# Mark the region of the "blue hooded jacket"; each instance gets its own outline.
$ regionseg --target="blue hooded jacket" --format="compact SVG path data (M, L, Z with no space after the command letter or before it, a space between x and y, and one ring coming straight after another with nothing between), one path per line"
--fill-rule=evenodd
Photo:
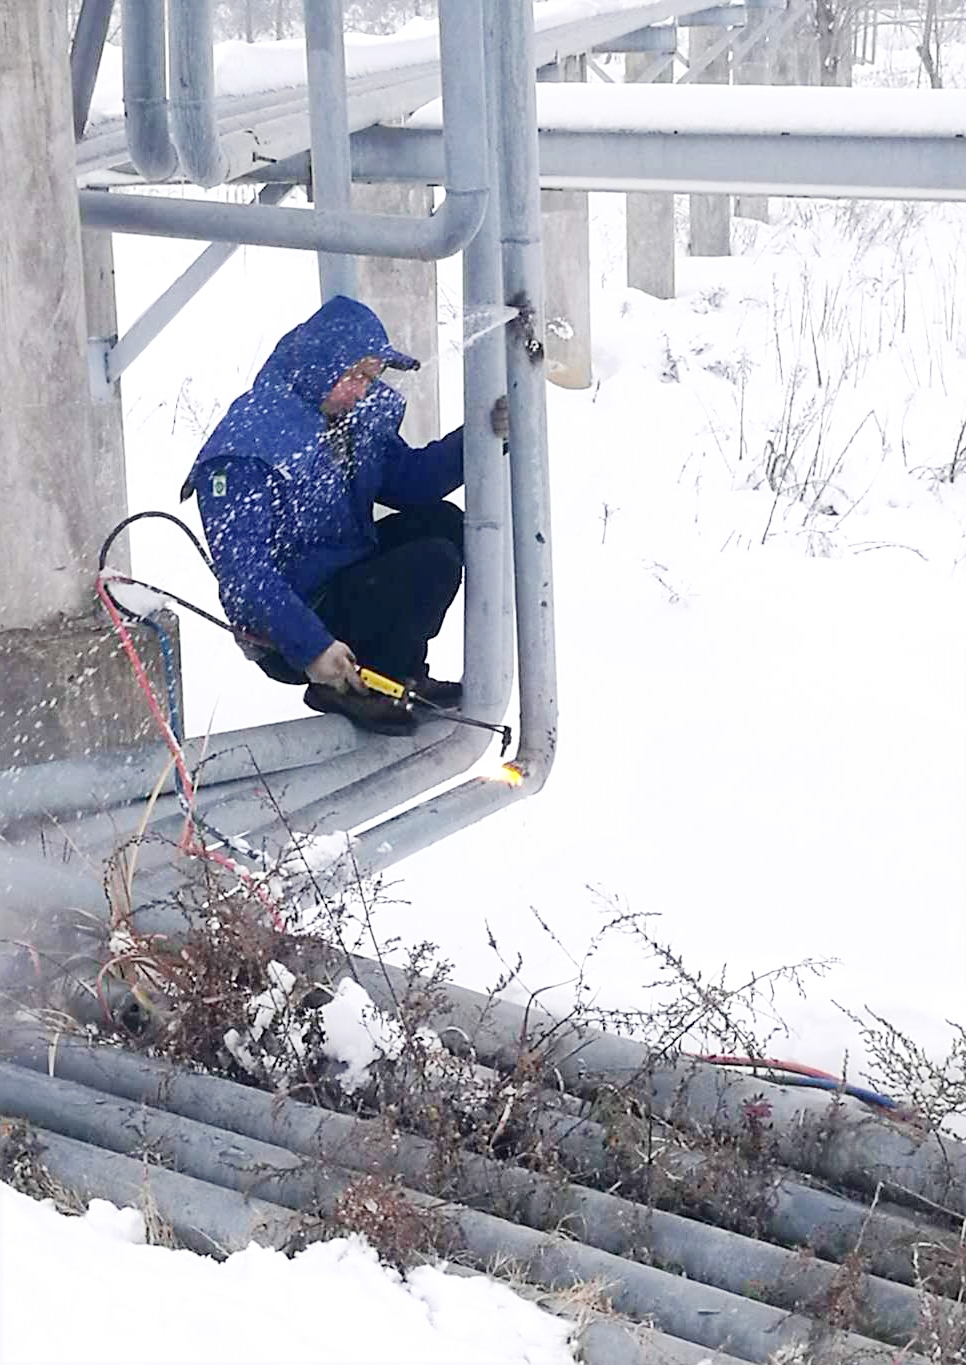
M422 448L412 449L398 433L406 401L379 379L339 423L337 435L320 406L344 371L366 356L378 356L393 368L415 369L419 362L392 349L379 318L360 302L338 295L280 340L249 391L234 401L201 450L184 485L183 498L196 491L226 615L236 627L270 642L293 668L301 672L334 638L309 605L337 571L371 555L377 544L372 513L374 501L396 509L439 501L463 483L463 428ZM351 456L345 456L345 431L351 436Z

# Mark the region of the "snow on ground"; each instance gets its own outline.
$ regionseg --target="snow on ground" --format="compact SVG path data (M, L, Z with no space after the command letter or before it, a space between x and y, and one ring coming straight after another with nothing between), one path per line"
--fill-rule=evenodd
M372 1249L356 1236L312 1245L292 1258L254 1245L221 1263L189 1252L148 1245L140 1213L95 1200L84 1217L67 1217L0 1183L0 1361L8 1365L167 1365L177 1362L211 1365L388 1365L569 1365L573 1358L565 1340L570 1326L487 1279L449 1276L436 1267L417 1267L404 1278L381 1264ZM41 1296L48 1292L57 1300L54 1313Z
M599 931L617 910L650 914L649 929L707 977L728 964L730 980L807 957L839 959L826 978L779 988L773 1007L790 1028L771 1050L860 1078L862 1041L834 1002L882 1012L939 1056L948 1048L947 1019L963 1020L966 961L966 468L949 481L966 420L966 208L773 201L770 225L736 222L731 260L678 260L679 298L663 303L624 287L621 201L594 196L594 386L585 393L549 389L560 709L560 750L547 790L396 867L378 925L410 944L434 939L463 985L486 988L502 971L489 934L507 961L524 956L514 995L553 985L541 1002L566 1008L579 970L601 1008L648 1009L661 974L633 934ZM104 1208L72 1221L0 1187L0 1358L6 1362L95 1360L566 1361L561 1328L500 1289L419 1270L404 1283L353 1239L310 1248L291 1262L255 1248L222 1264L139 1244L139 1221ZM283 333L317 306L314 258L244 248L124 376L130 507L179 511L176 493L202 439ZM304 714L298 690L272 685L217 631L186 616L181 625L189 729L216 731ZM117 238L121 331L199 251L193 244ZM135 570L215 611L215 588L169 526L135 528ZM444 266L440 374L445 421L459 422L459 273ZM437 675L461 668L457 610L432 652ZM889 39L890 79L906 85L919 78ZM39 1306L36 1286L56 1286L57 1314Z
M594 195L594 387L582 393L549 388L561 748L547 790L393 869L384 931L437 942L463 984L484 989L501 971L487 940L489 925L506 958L525 957L516 995L575 978L578 963L615 905L656 916L649 928L706 973L728 963L731 979L806 957L841 959L801 1000L790 987L777 1003L793 1032L774 1049L815 1065L862 1074L860 1039L832 1002L883 1012L939 1054L948 1048L947 1019L963 1018L966 789L966 471L947 481L966 413L966 318L960 305L966 265L966 212L959 206L773 202L771 225L738 221L731 260L678 259L679 298L665 303L624 287L621 200ZM205 432L250 379L278 336L314 306L314 260L245 248L125 376L131 506L176 509L176 491ZM211 627L185 618L183 632L189 728L219 730L302 714L299 691L272 685ZM195 252L191 245L117 239L123 327ZM136 536L136 566L151 580L217 610L214 587L166 526ZM589 981L601 1007L644 1007L652 966L614 933L596 948ZM445 424L459 422L459 272L443 267L441 381ZM454 609L431 658L437 675L460 671L460 622ZM571 997L564 986L542 999L563 1008ZM554 929L554 944L530 908Z

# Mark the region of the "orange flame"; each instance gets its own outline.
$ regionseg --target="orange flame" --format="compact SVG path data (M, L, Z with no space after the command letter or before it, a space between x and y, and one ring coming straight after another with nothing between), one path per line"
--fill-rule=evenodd
M503 764L500 770L499 777L513 786L520 786L524 781L524 773L512 763Z

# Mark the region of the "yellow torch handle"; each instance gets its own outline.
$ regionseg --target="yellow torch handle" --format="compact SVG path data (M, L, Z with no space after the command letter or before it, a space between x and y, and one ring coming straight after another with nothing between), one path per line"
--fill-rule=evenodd
M406 697L407 690L404 685L392 679L366 668L362 667L359 671L359 677L367 687L382 694L398 699Z

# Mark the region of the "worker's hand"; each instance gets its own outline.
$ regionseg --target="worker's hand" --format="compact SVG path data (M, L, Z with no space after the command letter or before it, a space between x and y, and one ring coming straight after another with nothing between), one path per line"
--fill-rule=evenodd
M495 402L491 411L491 424L494 434L504 440L508 439L510 430L510 417L508 395L502 395Z
M342 693L350 690L365 693L367 689L359 676L356 658L348 645L336 639L330 646L313 660L306 668L306 674L312 682L329 686Z

